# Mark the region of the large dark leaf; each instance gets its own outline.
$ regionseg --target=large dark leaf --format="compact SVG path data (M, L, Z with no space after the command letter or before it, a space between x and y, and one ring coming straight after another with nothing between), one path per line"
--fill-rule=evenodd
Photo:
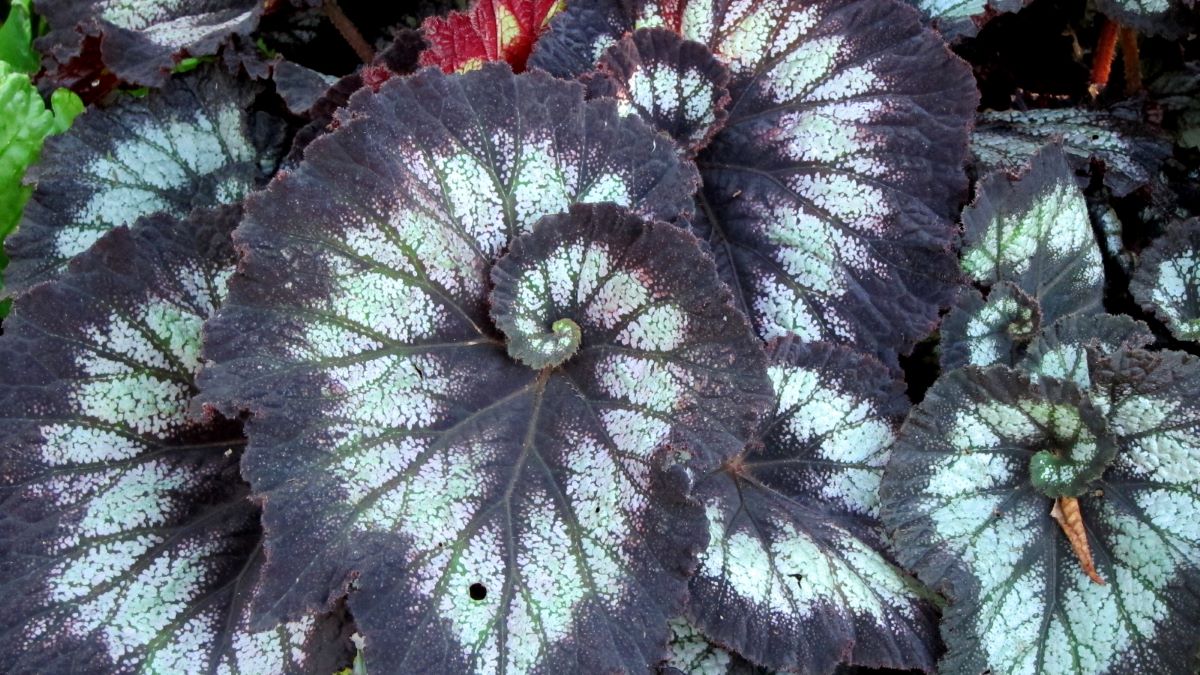
M237 423L188 418L187 411L200 361L200 327L220 303L235 261L228 235L240 213L233 207L181 221L161 215L109 233L64 276L18 300L0 341L0 450L3 458L0 480L0 655L9 673L242 672L330 672L341 650L336 627L310 615L258 631L249 630L246 609L261 564L258 509L246 499L248 490L237 473L243 440Z
M36 11L49 22L50 32L38 41L38 48L63 65L82 51L85 36L101 36L101 53L105 66L124 81L157 87L165 84L175 63L185 56L205 56L213 54L234 35L246 35L257 27L264 3L257 0L176 0L169 2L150 0L36 0Z
M1101 673L1106 672L1193 672L1198 644L1192 627L1200 617L1200 530L1200 487L1198 480L1200 361L1182 354L1131 350L1092 364L1093 386L1086 394L1059 380L1031 380L1005 368L955 370L935 384L904 427L881 489L884 521L893 532L900 561L951 598L941 629L949 650L940 668L947 672ZM1051 513L1054 502L1030 482L1034 456L1057 451L1072 482L1101 584L1089 579ZM1110 429L1118 454L1106 467L1092 463Z
M704 181L696 223L697 232L710 243L723 274L764 339L795 333L808 342L821 340L852 344L891 363L936 325L938 309L951 301L957 280L950 249L955 237L952 219L964 195L966 135L978 96L970 73L933 32L922 29L913 10L896 2L868 0L777 0L755 3L696 0L674 3L584 1L570 5L541 40L531 62L558 74L576 74L627 29L663 25L707 46L731 71L729 116L725 127L697 158Z
M515 76L503 65L463 75L447 77L432 68L354 96L338 130L312 144L304 164L251 200L238 238L246 253L228 305L209 327L208 353L219 365L204 381L206 399L253 413L245 471L265 505L269 580L258 605L265 617L285 617L349 593L349 604L366 640L367 665L401 672L641 670L664 656L670 618L679 612L687 572L704 540L703 514L684 499L681 467L662 468L667 459L714 463L740 450L770 397L762 351L694 238L678 227L643 222L611 204L534 222L583 201L618 201L655 220L684 214L696 176L670 143L633 118L620 118L612 101L584 103L582 87L539 73ZM548 344L556 367L535 370L509 357L530 358ZM556 338L575 335L575 354ZM490 308L508 335L494 328Z
M908 403L902 386L882 364L842 347L783 343L776 347L769 370L777 405L750 451L696 486L696 496L705 506L709 520L710 542L691 585L690 611L702 633L753 662L774 669L803 672L830 672L840 663L933 671L936 617L914 582L879 553L883 537L876 519L878 485Z
M162 212L180 219L196 208L237 202L274 170L282 131L279 121L247 112L259 88L237 82L215 69L205 68L173 79L164 90L149 93L145 98L126 98L110 108L94 108L80 117L67 133L47 140L39 163L30 168L29 179L37 185L16 233L5 243L12 261L7 271L9 290L20 291L57 274L70 259L86 250L109 229L131 224L141 216Z
M997 15L1019 11L1029 0L905 0L919 10L926 21L932 25L949 41L953 41L976 36L981 27Z

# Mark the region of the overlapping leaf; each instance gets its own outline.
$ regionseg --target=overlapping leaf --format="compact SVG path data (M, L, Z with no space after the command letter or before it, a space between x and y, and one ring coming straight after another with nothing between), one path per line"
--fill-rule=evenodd
M1127 26L1135 28L1141 32L1175 38L1183 37L1197 25L1197 18L1194 13L1195 0L1097 0L1096 5L1098 10Z
M950 249L954 236L951 220L966 187L961 168L968 124L978 97L969 71L933 33L922 29L914 12L898 3L846 0L731 3L703 0L674 3L582 1L568 7L538 44L530 63L560 75L574 75L589 69L601 51L633 27L664 26L705 45L731 70L729 116L725 127L698 158L704 183L695 227L716 254L720 268L765 340L790 333L809 341L825 340L851 344L891 362L934 326L939 308L951 301L956 281Z
M55 283L41 286L19 301L0 341L0 443L0 565L4 606L0 616L0 653L9 672L321 672L337 665L328 658L339 650L336 630L311 616L256 632L248 630L246 607L260 565L258 513L237 473L243 440L237 423L188 419L187 410L199 361L201 325L220 303L235 261L229 234L239 215L235 208L199 213L184 222L160 215L110 233Z
M948 593L952 603L944 615L942 633L950 649L940 667L947 672L1099 673L1104 672L1188 672L1196 667L1197 641L1187 628L1198 619L1200 488L1197 483L1200 417L1195 408L1200 381L1200 362L1178 353L1129 350L1091 363L1092 388L1086 393L1061 380L1031 380L1003 367L955 370L935 384L904 427L881 489L884 521L892 531L901 562L915 569L924 582ZM1033 485L1030 467L1046 468L1033 460L1050 452L1059 459L1063 486L1078 496L1086 533L1102 585L1088 578L1051 513L1053 500ZM1110 432L1117 454L1110 464L1103 461L1105 438Z
M841 347L784 343L776 346L769 372L776 396L775 411L765 424L761 441L726 469L701 481L694 492L708 514L710 540L692 583L689 610L701 632L753 662L777 670L830 673L839 663L933 670L934 615L913 582L878 552L882 542L876 519L878 485L908 403L902 387L882 364Z
M422 30L431 47L421 54L421 64L436 66L447 72L464 72L478 68L484 63L492 61L508 62L518 72L524 69L535 41L553 18L565 5L565 0L475 0L470 9L441 16L432 16L423 23Z
M1018 287L1008 282L994 284L986 299L975 289L964 289L942 325L940 335L940 362L943 370L950 370L967 365L985 366L995 364L1015 366L1024 352L1025 347L1038 335L1041 323L1041 311L1037 302Z
M1200 219L1193 219L1176 225L1146 251L1131 282L1130 290L1139 303L1165 323L1175 337L1182 340L1200 340Z
M1163 135L1135 117L1136 113L1127 110L1095 111L1077 108L1022 111L989 111L981 114L971 138L971 150L975 160L977 172L981 177L996 171L1005 171L1014 175L1021 172L1031 159L1048 142L1059 142L1073 169L1085 174L1093 158L1103 162L1105 182L1117 196L1124 196L1140 187L1157 182L1161 163L1171 156L1171 144ZM1081 187L1086 186L1086 178L1081 178Z
M996 15L1017 12L1026 4L1027 0L905 0L911 5L918 9L926 21L931 24L949 41L972 37L976 35L981 27Z
M994 175L981 185L975 202L964 210L962 216L966 231L961 266L968 277L977 284L989 286L1002 282L1010 282L1033 299L1041 309L1043 326L1070 314L1089 314L1101 311L1104 281L1103 263L1091 227L1086 204L1061 150L1052 144L1033 157L1028 171L1013 183L1002 175Z
M1106 355L1122 350L1146 347L1155 340L1147 324L1123 315L1098 314L1086 316L1068 316L1045 328L1029 347L1019 366L1028 372L1074 382L1080 387L1086 389L1090 387L1091 377L1088 365L1089 352Z
M673 225L644 223L613 204L534 222L579 202L616 201L654 220L684 214L697 177L671 144L634 118L620 118L613 102L583 102L583 87L538 73L515 76L503 65L453 77L429 69L352 98L338 130L314 142L304 163L251 201L239 237L246 254L226 309L210 324L208 353L219 365L205 381L206 399L253 412L245 471L266 506L268 581L259 605L266 617L285 617L348 592L368 660L402 672L637 671L661 658L684 591L686 572L704 538L702 513L682 497L682 470L658 467L669 443L673 457L710 465L740 450L770 396L761 349L693 237ZM572 323L579 330L576 353L555 351L554 367L533 369L509 357L546 344Z
M62 65L81 53L86 36L100 36L101 56L106 67L124 81L149 86L162 86L167 80L173 66L184 56L194 57L212 55L233 35L247 35L257 27L264 3L253 0L172 0L165 2L150 0L36 0L35 9L49 22L50 32L38 41L38 47Z
M5 243L12 262L7 273L10 290L21 290L55 275L71 258L83 252L104 233L117 226L131 224L140 216L161 212L181 219L194 208L237 202L274 170L281 131L277 121L247 112L258 90L253 86L238 83L215 69L203 68L172 80L165 89L149 93L145 98L126 98L110 108L93 109L79 119L68 133L48 139L40 162L30 169L30 179L37 185L16 233Z
M702 149L723 124L727 116L729 71L702 45L685 39L668 29L643 29L636 31L605 51L597 65L597 71L586 76L589 98L608 97L617 99L623 112L635 112L657 129L671 136L690 154Z

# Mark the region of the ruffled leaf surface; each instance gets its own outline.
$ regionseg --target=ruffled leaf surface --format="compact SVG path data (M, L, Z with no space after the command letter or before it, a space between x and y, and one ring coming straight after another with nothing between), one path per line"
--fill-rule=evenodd
M675 3L606 3L584 1L570 5L541 40L531 63L558 75L580 73L626 30L662 25L706 46L731 70L729 116L725 127L697 158L704 181L695 227L713 250L721 270L764 340L795 333L807 341L832 341L853 345L890 363L933 329L939 308L951 302L957 280L950 248L955 236L952 221L966 186L961 164L966 151L966 133L978 96L969 70L933 32L922 29L913 10L898 3L849 0L731 3L703 0Z
M1026 4L1027 0L905 0L922 14L923 19L934 27L949 41L954 41L974 37L985 24L997 15L1016 12Z
M1096 9L1124 25L1132 27L1143 33L1171 38L1182 38L1197 26L1198 21L1194 12L1195 0L1096 0Z
M771 398L761 349L693 237L679 227L642 223L614 205L535 222L579 202L615 201L658 221L684 214L696 177L672 146L636 119L619 117L614 102L583 102L583 87L538 73L515 76L502 64L450 78L431 68L354 96L338 130L314 142L304 163L250 201L237 238L246 255L231 285L231 302L208 327L208 354L219 364L202 381L206 400L253 413L244 470L265 506L267 581L257 606L268 620L326 604L344 593L366 642L367 666L406 672L638 671L665 655L669 620L681 610L687 572L704 540L703 512L684 499L685 472L659 464L669 457L711 463L740 450ZM488 313L493 306L498 317L512 311L515 342L568 317L582 330L579 351L554 368L534 369L515 361Z
M776 398L775 409L764 425L762 438L728 468L699 482L694 493L709 517L709 544L691 584L689 611L701 632L756 664L790 672L831 672L841 664L933 671L936 616L913 581L881 555L882 539L877 520L877 488L907 406L902 385L880 362L835 345L784 343L775 346L769 371ZM721 652L705 653L705 660L720 658Z
M1050 145L1034 156L1027 171L1015 182L1000 173L981 183L975 202L962 211L965 233L961 264L968 277L977 284L988 286L1001 282L1010 282L1038 302L1045 326L1068 314L1088 314L1102 311L1104 278L1103 261L1091 227L1086 204L1063 154L1057 146Z
M337 665L337 629L311 615L259 631L248 630L246 607L260 566L258 509L246 499L248 490L237 474L243 440L237 423L191 419L186 415L200 361L200 327L223 300L225 279L233 272L234 255L229 235L240 214L234 207L199 213L182 222L160 215L109 233L65 275L19 299L0 339L0 443L5 459L0 474L0 588L0 649L8 672L132 673L137 672L327 672Z
M983 366L998 364L1015 366L1023 354L1026 346L1037 336L1040 329L1041 311L1037 301L1011 283L1001 282L991 288L986 299L978 290L965 288L943 322L940 333L940 361L943 372L968 365Z
M1072 168L1085 175L1093 158L1103 162L1105 182L1117 196L1124 196L1143 186L1156 183L1162 162L1171 156L1170 140L1135 117L1136 113L1124 110L1096 111L1076 108L988 112L981 113L971 139L971 151L980 177L1001 170L1016 176L1048 142L1059 142ZM1086 187L1087 177L1080 179L1081 187Z
M729 71L701 44L684 39L674 31L657 28L636 31L605 51L598 62L596 71L585 76L589 98L608 97L617 99L623 113L638 114L653 127L674 138L690 156L704 147L723 125L727 115Z
M1097 314L1086 316L1068 316L1045 328L1029 347L1020 364L1021 368L1029 372L1072 382L1085 389L1091 385L1091 376L1088 364L1089 353L1108 355L1121 350L1145 347L1154 342L1154 337L1146 324L1124 315Z
M50 32L38 40L38 48L62 65L81 53L86 36L101 36L101 56L106 67L126 82L155 87L166 83L175 64L184 56L195 57L212 55L234 35L247 35L257 27L264 3L257 0L169 0L165 2L150 0L36 0L35 9L50 25Z
M7 281L12 291L20 291L57 274L70 259L88 249L104 233L120 225L129 225L142 216L161 212L181 219L193 209L237 202L274 170L282 131L279 121L247 112L259 88L238 82L214 68L203 68L172 80L167 87L141 98L126 97L110 108L92 108L67 133L48 139L39 163L29 169L29 181L37 185L16 233L5 244L11 258Z
M1200 418L1195 408L1200 381L1200 363L1187 355L1131 350L1092 365L1095 385L1087 394L1060 380L1031 380L1004 367L956 370L938 381L906 422L881 488L882 516L892 533L901 563L916 570L922 580L947 594L951 602L944 614L942 632L949 650L939 668L946 672L1100 673L1105 672L1189 672L1196 667L1197 641L1191 629L1200 613L1197 600L1200 508L1196 474ZM1110 432L1118 450L1114 459L1078 498L1090 548L1103 585L1090 581L1051 514L1053 501L1032 487L1030 457L1048 448L1069 449L1081 460L1090 454L1086 447Z
M1141 258L1138 268L1131 281L1130 289L1136 300L1148 311L1152 312L1165 323L1175 337L1181 340L1200 341L1200 219L1192 219L1173 226L1166 235L1154 242Z
M431 16L422 23L422 31L431 46L421 54L421 65L438 67L448 73L473 70L490 61L506 61L518 72L523 70L536 40L556 14L563 9L566 0L476 0L469 9L444 16Z

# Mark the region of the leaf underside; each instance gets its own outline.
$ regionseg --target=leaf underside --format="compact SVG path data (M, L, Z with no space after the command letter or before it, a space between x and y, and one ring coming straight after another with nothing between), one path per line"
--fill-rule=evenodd
M157 2L153 0L36 0L35 9L50 25L49 33L37 41L38 48L62 65L81 53L86 36L101 36L101 54L105 67L125 82L154 87L164 86L172 68L183 56L196 57L212 55L234 35L246 36L257 27L264 3L254 0L190 0L186 2Z
M0 340L0 443L8 453L0 475L0 565L6 608L0 615L0 651L10 672L132 673L137 672L327 672L339 662L338 626L311 615L258 632L248 630L248 601L261 564L258 509L245 499L248 491L237 472L243 440L237 423L187 417L199 360L201 326L221 300L235 260L229 234L240 215L235 207L227 207L179 221L159 215L107 234L62 277L20 298Z
M447 73L464 72L478 68L484 63L494 61L507 62L518 72L523 70L536 40L556 14L563 9L566 0L476 0L468 10L451 12L444 16L429 16L422 25L422 32L429 43L429 48L422 52L420 60L422 66L437 66Z
M16 233L5 242L10 261L6 282L15 293L58 274L72 258L83 252L107 231L156 212L183 219L195 208L238 202L274 170L282 128L278 120L246 113L259 88L237 82L214 68L202 68L171 80L166 87L141 98L126 98L109 108L93 108L79 118L67 133L47 139L40 162L29 169L28 180L37 184Z
M691 234L662 222L684 215L697 177L671 144L636 119L619 117L614 102L583 102L583 87L538 73L514 75L504 65L489 65L456 78L431 68L353 97L338 130L314 142L303 164L251 200L237 238L246 253L228 304L208 328L207 355L218 364L201 381L207 402L252 413L244 471L265 505L268 562L259 615L279 619L349 591L349 606L366 641L367 662L404 672L636 671L662 658L668 636L667 621L681 610L687 571L704 540L703 513L684 499L684 471L661 466L669 443L675 460L713 465L741 449L770 398L761 348ZM557 367L534 370L510 358L504 338L531 345L563 318L580 328L580 347ZM623 203L583 208L579 202Z

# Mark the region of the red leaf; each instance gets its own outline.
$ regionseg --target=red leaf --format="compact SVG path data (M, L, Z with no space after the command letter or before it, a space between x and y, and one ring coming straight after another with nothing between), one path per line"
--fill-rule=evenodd
M535 41L556 13L562 10L565 4L564 0L478 0L466 12L453 12L446 16L429 17L421 28L431 46L420 55L421 66L434 65L449 73L473 70L488 61L507 61L517 73L523 71Z

